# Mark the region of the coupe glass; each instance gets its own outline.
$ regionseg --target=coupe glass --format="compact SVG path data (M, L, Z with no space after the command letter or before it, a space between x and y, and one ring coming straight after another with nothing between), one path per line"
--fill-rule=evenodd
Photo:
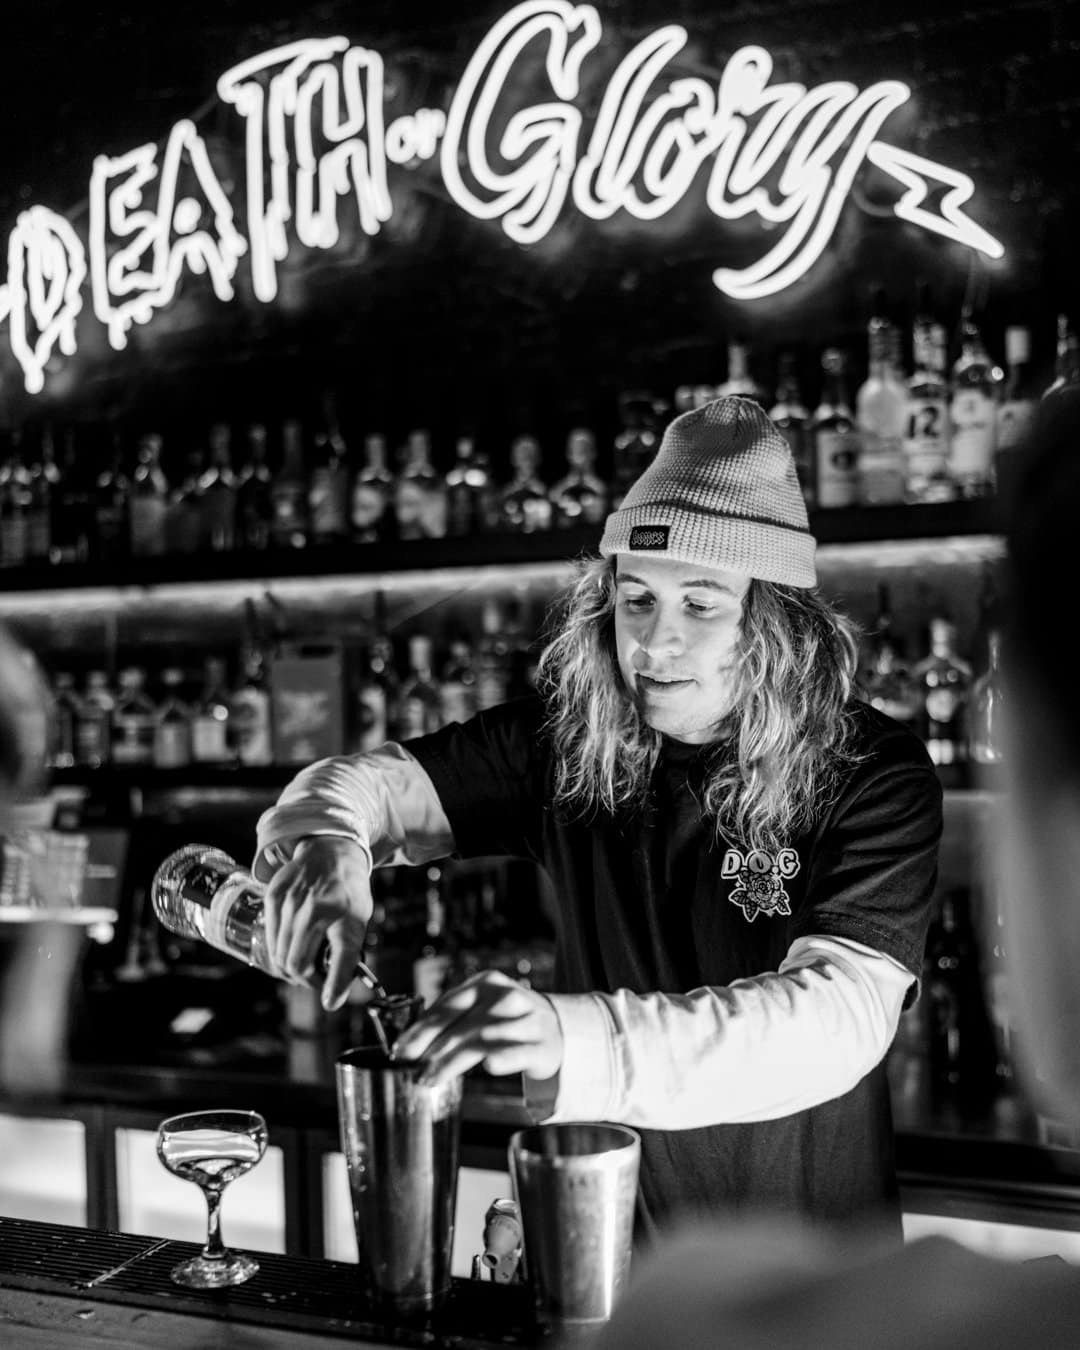
M158 1128L157 1151L162 1164L175 1175L198 1184L206 1197L208 1216L207 1241L200 1254L177 1265L170 1274L174 1282L190 1288L216 1288L241 1283L258 1271L258 1262L250 1256L228 1250L222 1243L220 1228L220 1205L225 1185L251 1169L264 1156L268 1135L265 1119L256 1112L240 1110L213 1110L187 1113L165 1119Z

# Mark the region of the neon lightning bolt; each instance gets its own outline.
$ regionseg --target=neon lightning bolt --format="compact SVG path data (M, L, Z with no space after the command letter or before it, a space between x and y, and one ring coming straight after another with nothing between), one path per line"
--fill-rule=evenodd
M980 251L995 259L1004 256L1004 248L997 240L968 217L960 208L974 193L973 179L964 174L909 152L876 141L867 147L866 155L869 160L899 181L907 190L893 208L897 216ZM938 183L948 185L938 212L924 209L922 205L932 186Z

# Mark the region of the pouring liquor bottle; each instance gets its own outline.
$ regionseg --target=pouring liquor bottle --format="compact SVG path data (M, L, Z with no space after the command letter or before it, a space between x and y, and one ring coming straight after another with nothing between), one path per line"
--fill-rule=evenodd
M264 886L221 849L201 844L189 844L173 852L159 866L150 885L154 914L165 927L179 936L199 940L268 974L275 974L267 948L263 912ZM369 987L372 997L367 1006L374 1027L385 1051L419 1013L420 1001L411 995L391 995L363 961L356 963L356 977ZM319 961L324 970L330 954L325 945Z

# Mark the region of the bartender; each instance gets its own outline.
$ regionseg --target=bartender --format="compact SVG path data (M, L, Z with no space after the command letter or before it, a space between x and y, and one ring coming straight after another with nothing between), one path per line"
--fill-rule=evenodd
M532 858L548 872L557 906L556 993L535 992L496 972L482 972L440 997L398 1043L401 1057L425 1057L433 1079L481 1066L494 1075L521 1073L537 1120L623 1122L642 1134L639 1235L695 1214L778 1211L828 1223L872 1223L899 1242L901 1234L885 1061L902 1010L917 994L942 824L940 784L920 740L855 696L856 632L816 589L815 549L789 446L757 403L726 397L679 416L668 427L656 456L605 524L598 557L581 563L540 662L538 692L414 740L305 767L259 821L254 872L265 882L268 949L283 977L318 984L317 953L328 938L332 955L322 988L326 1008L342 1004L372 915L371 868L462 856L505 855Z

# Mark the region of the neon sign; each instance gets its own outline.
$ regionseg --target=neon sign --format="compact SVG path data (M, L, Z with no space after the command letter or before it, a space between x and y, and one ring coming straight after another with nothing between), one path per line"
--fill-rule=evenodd
M340 37L301 40L246 60L218 78L217 93L243 123L243 230L197 126L186 118L174 124L161 151L153 144L93 161L87 246L63 217L40 205L20 214L9 239L6 283L0 286L0 310L28 392L39 393L52 352L74 355L84 280L89 277L92 307L114 349L123 350L133 324L146 324L173 300L185 272L206 276L219 301L232 300L239 261L247 255L254 297L267 304L278 294L278 269L294 248L326 251L340 242L343 210L366 236L377 236L394 214L388 166L409 169L431 160L452 203L475 219L492 222L520 246L536 245L569 213L600 223L621 215L646 223L668 216L702 181L705 207L721 222L756 219L769 246L746 267L716 266L711 280L723 294L743 302L775 295L809 272L828 245L860 171L868 161L900 186L895 216L997 259L1004 248L962 210L975 190L970 177L878 139L885 122L911 97L907 85L887 79L860 90L849 82L772 83L772 57L760 46L745 46L731 55L718 81L667 73L687 44L686 29L667 24L636 43L608 77L590 126L581 112L582 78L603 34L597 9L563 0L524 0L495 22L473 54L445 109L423 108L387 121L384 64L379 54ZM533 70L540 49L547 97L529 106L514 106L510 88L521 69Z

